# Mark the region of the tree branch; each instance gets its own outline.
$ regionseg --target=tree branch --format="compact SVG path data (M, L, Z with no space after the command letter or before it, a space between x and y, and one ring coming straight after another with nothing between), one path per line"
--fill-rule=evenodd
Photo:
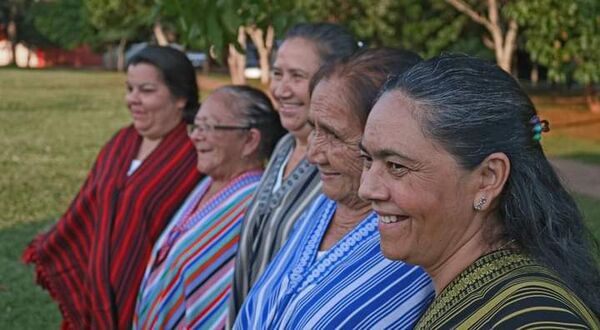
M477 23L485 26L489 30L491 30L492 26L491 22L471 8L468 4L461 0L444 0L451 5L459 11L471 18L471 19Z

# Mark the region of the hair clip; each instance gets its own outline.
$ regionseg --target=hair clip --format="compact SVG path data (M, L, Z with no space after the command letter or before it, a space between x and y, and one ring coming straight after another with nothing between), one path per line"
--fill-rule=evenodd
M531 130L533 132L533 136L532 138L533 140L538 142L541 140L541 136L542 132L547 132L550 130L549 123L547 120L540 120L540 119L537 115L533 115L529 121L529 123L533 126Z

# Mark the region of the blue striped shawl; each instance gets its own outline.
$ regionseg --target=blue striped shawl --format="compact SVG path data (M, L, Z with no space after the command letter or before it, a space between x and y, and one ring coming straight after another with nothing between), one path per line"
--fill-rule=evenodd
M387 328L412 328L433 298L434 293L431 281L422 269L402 262L385 259L380 250L376 216L373 212L321 257L317 259L319 245L335 211L335 202L321 195L297 223L291 236L253 288L243 305L233 329L318 329L351 328L376 329Z

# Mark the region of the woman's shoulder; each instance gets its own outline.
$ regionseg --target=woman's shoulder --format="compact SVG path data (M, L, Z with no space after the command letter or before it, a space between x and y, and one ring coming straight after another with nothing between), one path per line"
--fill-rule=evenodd
M576 327L591 328L600 326L596 317L560 279L554 272L522 254L504 250L492 253L479 259L451 283L436 299L418 324L420 328L454 327L465 328L518 328L529 325L544 328Z
M513 270L494 284L498 289L489 288L496 293L479 309L478 315L494 315L488 324L493 325L492 328L517 328L528 325L534 325L541 328L550 327L566 327L579 326L596 328L600 327L597 317L589 309L565 283L551 270L530 259L529 262Z

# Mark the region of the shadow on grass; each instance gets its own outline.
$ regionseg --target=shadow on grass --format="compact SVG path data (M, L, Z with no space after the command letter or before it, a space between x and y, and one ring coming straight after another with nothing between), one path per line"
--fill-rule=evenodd
M563 155L560 157L578 160L592 165L600 165L600 153L582 152L573 152L575 153L570 153Z
M593 198L585 196L579 195L574 195L575 199L579 207L582 212L587 225L590 230L600 243L600 200Z
M61 318L56 304L52 301L47 292L35 284L33 267L24 265L21 261L21 254L25 247L35 235L48 227L55 219L47 219L18 225L0 229L0 277L0 329L59 329Z

